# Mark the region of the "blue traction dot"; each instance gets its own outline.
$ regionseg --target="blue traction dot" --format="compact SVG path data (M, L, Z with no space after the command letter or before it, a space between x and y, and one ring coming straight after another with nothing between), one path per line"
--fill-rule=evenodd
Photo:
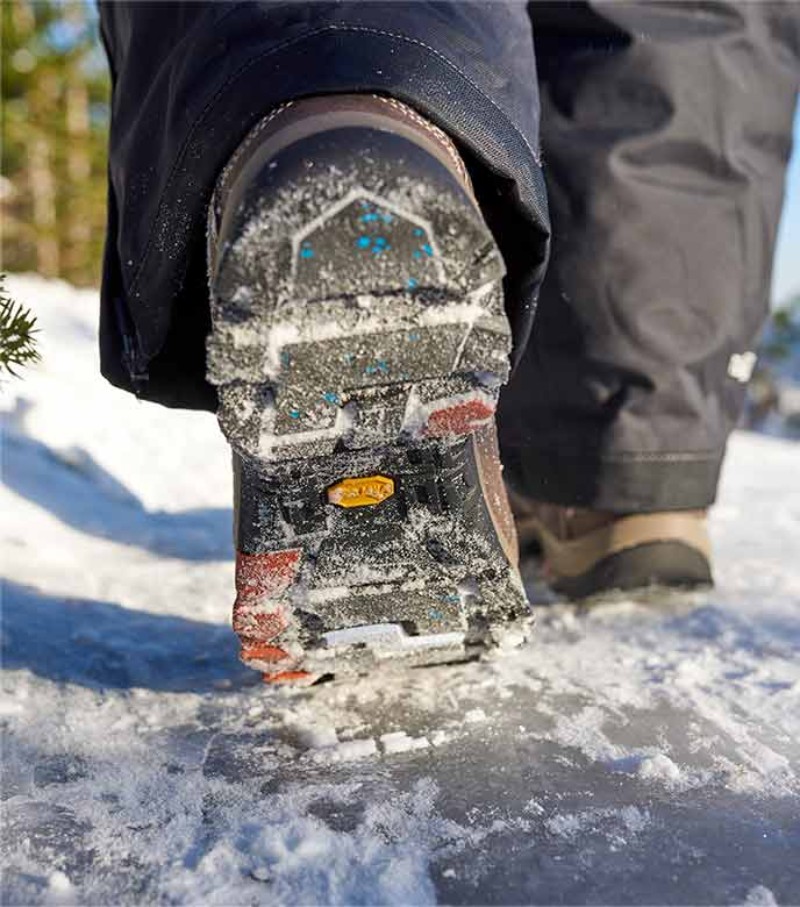
M406 285L408 289L413 289L417 287L418 285L418 281L414 278L408 278L407 283Z
M371 245L371 241L369 237L365 235L361 235L356 241L356 245L360 248L365 249Z
M365 374L370 375L378 373L387 374L389 371L389 367L385 360L379 360L374 364L366 366L364 370Z
M301 415L300 411L296 409L291 409L289 412L290 417L293 419L299 419Z
M301 258L308 259L313 258L315 254L313 248L306 247L301 249L300 254Z
M413 230L413 234L415 237L419 237L424 236L424 232L425 231L420 228L416 228Z
M330 391L323 393L323 397L327 403L332 404L338 404L339 400L339 397L337 393Z
M422 253L418 250L414 250L412 254L414 259L419 259L422 257Z
M433 255L433 250L430 244L427 243L422 246L422 249L425 253L429 257Z

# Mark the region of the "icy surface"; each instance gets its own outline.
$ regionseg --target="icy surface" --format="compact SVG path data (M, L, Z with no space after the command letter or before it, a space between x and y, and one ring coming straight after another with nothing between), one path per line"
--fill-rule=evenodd
M800 901L800 449L790 442L746 434L734 436L713 521L718 587L691 602L625 602L585 612L558 603L549 605L533 577L531 591L539 600L539 627L525 648L491 662L391 675L353 684L293 692L266 689L238 661L228 625L232 583L228 452L211 415L173 412L138 402L105 384L97 373L95 295L33 278L12 278L9 291L41 316L43 364L1 389L4 418L2 513L3 629L3 903L50 904L173 903L179 904L670 903L788 904Z

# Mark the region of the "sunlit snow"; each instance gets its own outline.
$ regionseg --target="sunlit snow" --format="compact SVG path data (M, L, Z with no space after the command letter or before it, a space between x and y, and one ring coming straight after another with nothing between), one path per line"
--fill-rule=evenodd
M95 293L32 277L13 277L7 289L40 315L42 364L2 386L3 696L0 702L4 812L2 903L355 904L496 903L797 903L800 883L800 449L795 443L740 432L733 438L712 526L717 558L717 589L690 601L663 603L627 601L587 611L539 602L537 630L524 648L485 663L431 669L296 692L266 688L238 662L229 620L232 584L229 454L212 416L145 405L106 384L97 373Z

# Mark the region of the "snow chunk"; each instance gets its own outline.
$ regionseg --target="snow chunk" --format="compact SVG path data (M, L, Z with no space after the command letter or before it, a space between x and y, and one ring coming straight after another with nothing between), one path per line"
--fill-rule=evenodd
M297 735L300 742L309 749L322 749L330 747L335 747L339 742L336 729L329 725L322 724L313 726L301 727L294 727L293 729Z
M682 773L680 769L673 760L664 754L660 753L644 758L639 764L636 773L640 778L647 780L660 780L666 782L675 782L680 781L682 777Z
M59 905L72 905L78 903L78 897L70 878L62 871L58 870L54 870L49 875L47 879L47 887L43 897L46 904Z
M750 889L747 894L744 903L745 907L777 907L777 901L772 891L768 888L762 885L757 885Z
M571 838L576 836L581 829L581 819L576 814L559 814L545 821L545 827L553 834L559 837Z
M25 707L21 703L14 701L9 698L0 700L0 718L5 717L22 715L25 711Z
M403 731L392 732L381 735L380 739L383 750L385 754L393 754L428 748L429 742L425 737L413 738Z
M375 738L353 740L343 741L334 746L321 749L314 752L313 757L314 761L334 763L353 761L370 757L379 754Z
M686 780L682 771L674 761L663 753L657 751L644 753L625 755L610 760L609 767L614 771L633 775L648 781L660 781L671 786Z
M465 712L464 719L465 723L478 723L486 721L487 717L483 709L479 708L475 708Z

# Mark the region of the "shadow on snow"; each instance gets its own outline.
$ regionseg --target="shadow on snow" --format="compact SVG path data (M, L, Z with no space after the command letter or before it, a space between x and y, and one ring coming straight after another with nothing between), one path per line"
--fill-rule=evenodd
M3 581L2 662L4 669L26 669L39 676L58 682L68 682L92 688L145 688L157 691L202 693L260 682L258 675L238 663L236 639L228 626L131 610L110 602L52 597L26 586Z
M231 539L231 511L227 508L200 508L177 513L147 510L140 500L81 448L61 453L55 452L41 442L9 429L9 419L3 426L3 481L13 491L48 511L69 526L94 536L141 548L154 554L192 561L230 560L233 555Z

